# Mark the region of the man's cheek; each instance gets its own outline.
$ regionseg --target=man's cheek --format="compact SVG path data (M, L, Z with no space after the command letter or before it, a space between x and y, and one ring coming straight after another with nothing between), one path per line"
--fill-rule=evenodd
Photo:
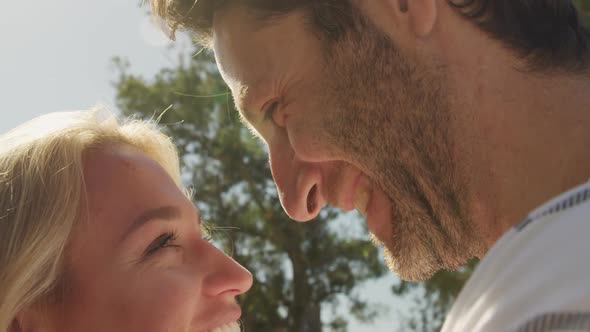
M301 123L287 127L288 144L298 158L303 161L310 162L322 162L335 160L338 154L334 145L334 140L328 137L326 131L315 123L310 121Z

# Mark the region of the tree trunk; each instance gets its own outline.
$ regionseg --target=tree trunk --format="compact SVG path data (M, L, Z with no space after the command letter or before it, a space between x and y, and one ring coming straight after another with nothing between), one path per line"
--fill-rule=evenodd
M293 304L290 311L290 315L292 319L291 323L293 328L293 332L322 332L321 311L321 303L318 303L313 299L311 285L309 285L307 280L305 263L301 256L302 255L290 255L293 268L293 292Z
M306 307L301 320L301 324L298 331L301 332L322 332L321 311L321 307L320 303L310 302Z

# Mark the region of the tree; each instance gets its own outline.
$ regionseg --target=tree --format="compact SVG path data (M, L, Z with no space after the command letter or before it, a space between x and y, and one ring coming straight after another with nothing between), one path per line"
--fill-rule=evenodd
M358 283L384 275L386 270L378 257L377 250L367 239L350 238L343 230L331 227L331 222L340 215L335 210L325 209L314 222L296 223L288 218L281 208L269 168L267 156L264 148L240 122L225 86L210 55L204 53L190 58L182 58L177 68L162 70L150 81L129 73L129 66L124 60L116 59L119 76L115 84L117 91L117 104L124 114L145 118L159 117L165 131L173 138L182 158L184 180L193 188L196 201L204 219L210 221L215 228L219 245L232 254L235 259L253 272L255 282L253 288L239 299L243 309L243 324L246 331L321 331L325 324L333 330L346 330L346 317L337 317L331 322L321 322L322 306L336 306L340 295L346 295L350 300L350 313L362 320L369 320L377 313L372 306L360 300L354 290Z
M579 11L583 20L587 26L590 25L590 0L574 0L575 5Z

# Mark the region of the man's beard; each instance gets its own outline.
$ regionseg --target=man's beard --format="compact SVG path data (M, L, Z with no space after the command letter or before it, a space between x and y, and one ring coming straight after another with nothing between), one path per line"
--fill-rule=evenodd
M416 56L410 57L395 48L391 40L368 22L359 17L357 24L340 40L327 46L325 81L328 92L326 103L332 111L328 112L322 127L328 141L372 179L374 184L382 189L392 202L392 218L393 238L382 239L387 266L406 280L425 280L441 269L455 269L466 263L467 259L484 254L484 244L470 219L466 201L468 196L465 176L458 168L454 148L449 88L445 84L444 68Z

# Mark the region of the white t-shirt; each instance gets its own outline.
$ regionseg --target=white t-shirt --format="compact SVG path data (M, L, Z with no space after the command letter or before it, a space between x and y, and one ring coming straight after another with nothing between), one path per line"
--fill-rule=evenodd
M482 260L458 297L445 322L442 332L521 332L554 331L567 332L590 331L590 183L585 183L555 198L532 212L499 240Z

